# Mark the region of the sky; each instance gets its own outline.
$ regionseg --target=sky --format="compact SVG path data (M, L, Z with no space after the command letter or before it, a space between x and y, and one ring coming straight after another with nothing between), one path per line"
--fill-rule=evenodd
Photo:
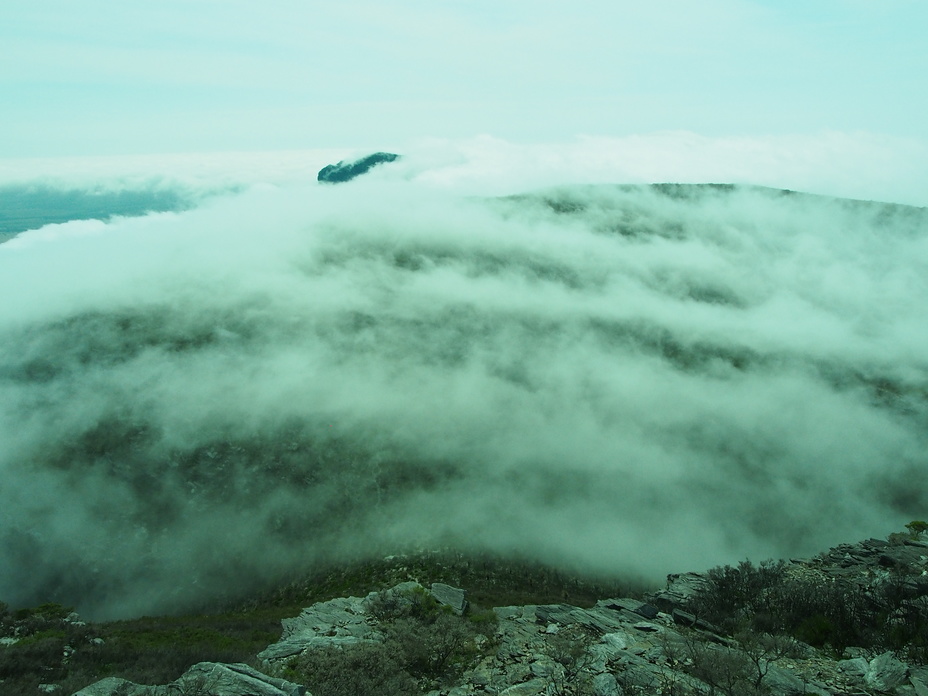
M399 148L421 138L457 140L488 136L515 143L566 143L582 136L616 138L664 132L684 132L709 138L807 136L837 133L894 139L892 148L903 149L928 140L924 75L928 73L928 51L924 46L928 7L919 0L818 0L814 2L731 0L584 1L546 0L339 2L208 0L129 0L115 4L101 0L37 0L0 6L0 91L3 95L1 158L18 158L208 152Z

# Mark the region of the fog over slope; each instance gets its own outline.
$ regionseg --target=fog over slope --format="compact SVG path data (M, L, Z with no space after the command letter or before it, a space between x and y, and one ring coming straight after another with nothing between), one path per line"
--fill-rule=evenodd
M50 226L0 245L0 499L0 599L14 605L61 600L96 618L172 610L343 554L448 545L522 555L597 571L652 576L739 560L812 553L834 543L896 530L928 509L928 212L921 208L849 201L759 188L712 186L569 187L502 198L465 197L374 178L336 187L266 188L208 202L188 212Z

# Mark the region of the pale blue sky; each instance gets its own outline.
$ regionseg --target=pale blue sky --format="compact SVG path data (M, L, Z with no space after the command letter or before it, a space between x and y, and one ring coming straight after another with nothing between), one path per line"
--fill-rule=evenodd
M566 1L554 0L342 2L207 0L31 0L0 5L0 91L2 95L0 157L16 157L344 147L386 147L419 137L464 138L484 133L515 142L559 142L581 135L614 136L684 129L709 137L860 132L927 140L926 98L928 6L923 0L822 0L762 2L743 0Z

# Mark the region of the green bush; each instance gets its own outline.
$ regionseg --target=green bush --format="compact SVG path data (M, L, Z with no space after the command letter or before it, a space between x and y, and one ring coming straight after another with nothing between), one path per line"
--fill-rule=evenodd
M415 680L404 668L391 648L381 643L364 642L353 645L312 649L290 662L286 676L305 685L314 696L408 696L421 693Z
M914 520L905 525L909 531L913 539L920 539L928 529L928 522L920 520Z
M407 591L399 591L394 588L383 590L376 594L368 603L368 612L379 621L385 622L409 618L421 620L431 620L447 609L441 605L434 597L419 585Z
M394 650L405 670L415 678L442 683L448 681L469 666L477 652L474 628L460 618L450 614L441 614L431 621L423 621L409 618L396 620L385 627L385 644Z

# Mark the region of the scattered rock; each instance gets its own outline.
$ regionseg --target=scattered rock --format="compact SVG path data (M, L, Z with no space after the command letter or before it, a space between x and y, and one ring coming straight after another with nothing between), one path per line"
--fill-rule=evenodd
M778 696L798 696L802 694L817 694L821 696L829 696L829 692L820 686L808 683L799 677L793 672L769 663L764 683L771 693Z
M542 679L533 679L533 680L508 687L500 693L500 696L539 696L546 693L548 682Z
M684 607L689 599L706 587L707 582L705 574L692 572L677 574L667 576L667 586L663 589L649 596L649 601L663 611L669 613L675 608Z
M872 659L864 676L865 681L870 687L882 691L888 691L902 684L906 679L909 670L908 665L900 661L890 652L886 652Z
M621 696L622 693L616 679L612 674L604 673L595 676L592 681L592 688L594 696Z
M671 616L675 623L685 626L695 626L697 619L694 615L677 608L674 608L671 612Z
M842 660L837 663L837 668L849 677L856 677L862 679L869 669L869 663L864 657L857 657L855 658Z
M649 604L642 604L633 611L646 619L651 620L656 618L660 612L658 608Z
M467 602L465 598L465 591L442 583L431 583L431 595L441 604L449 607L457 615L462 615L467 606Z

